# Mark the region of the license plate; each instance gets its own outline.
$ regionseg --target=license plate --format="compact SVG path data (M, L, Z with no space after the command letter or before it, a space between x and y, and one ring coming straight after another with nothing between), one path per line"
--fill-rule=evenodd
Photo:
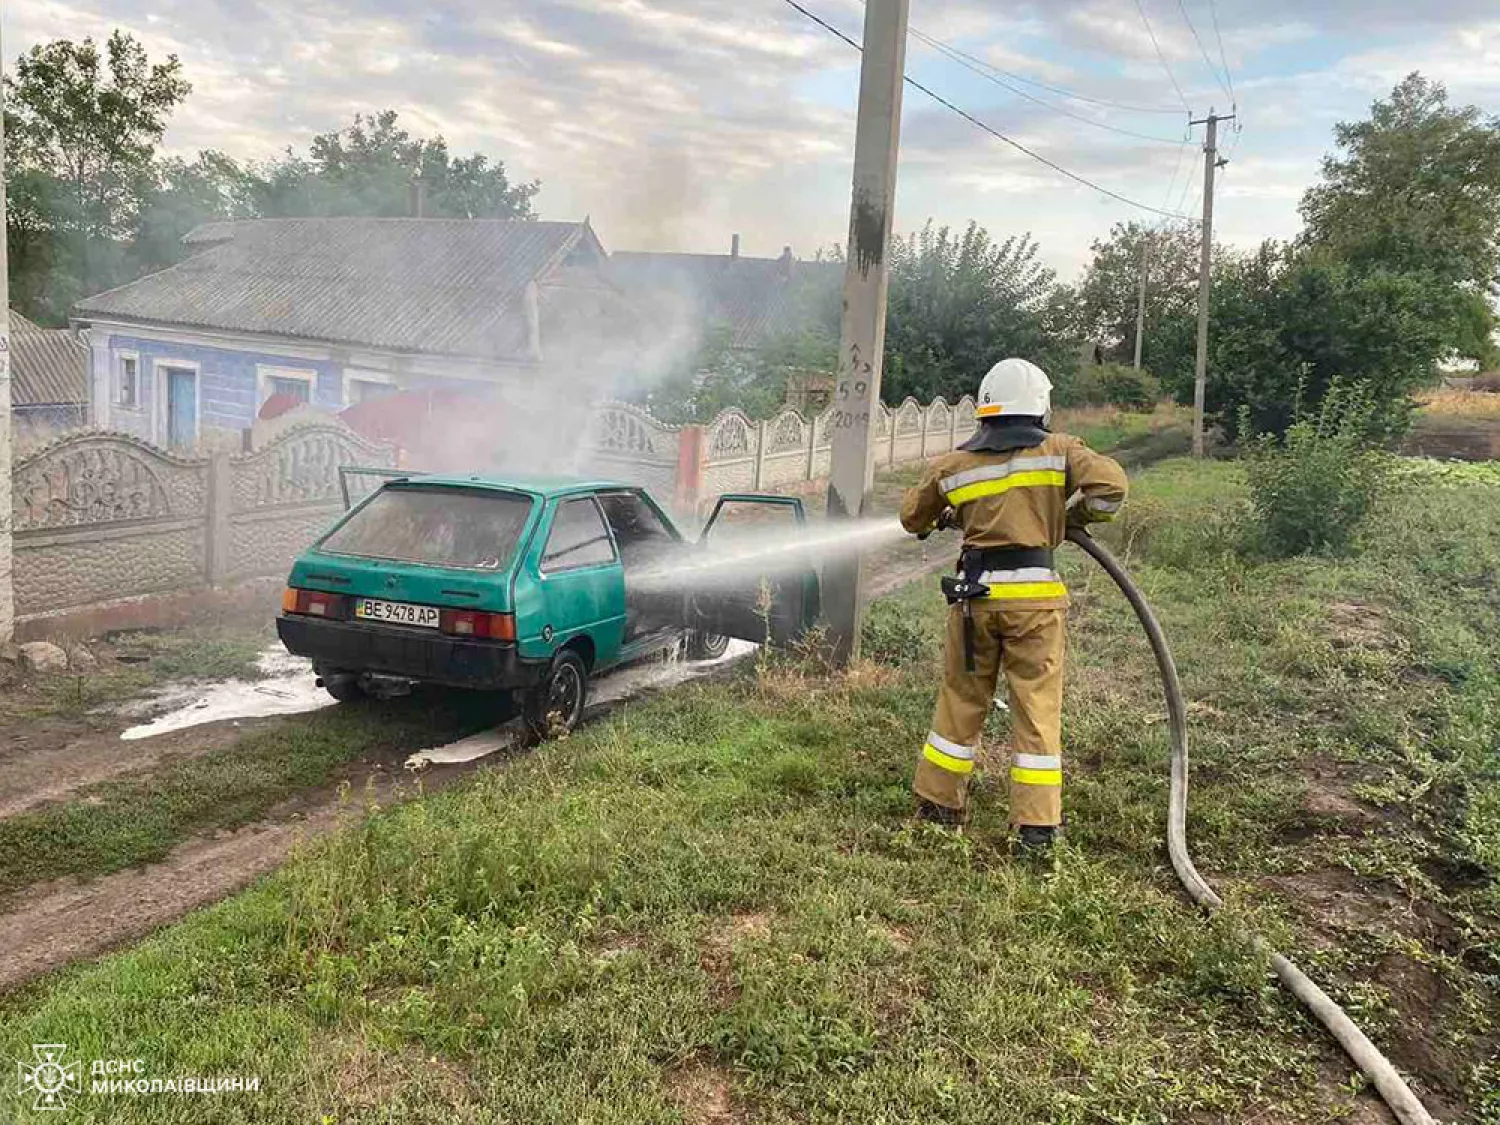
M440 611L435 607L365 598L361 598L355 602L355 617L364 620L415 626L435 629L439 627Z

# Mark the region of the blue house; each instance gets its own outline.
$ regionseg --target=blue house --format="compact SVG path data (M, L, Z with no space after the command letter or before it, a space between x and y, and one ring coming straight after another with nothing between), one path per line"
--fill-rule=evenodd
M637 318L604 272L607 255L588 223L475 220L315 218L221 222L198 227L183 240L195 250L182 263L82 301L73 312L73 325L88 342L92 423L177 449L237 447L268 398L281 393L331 412L397 389L473 385L526 387L612 351L598 347L600 336L628 337Z

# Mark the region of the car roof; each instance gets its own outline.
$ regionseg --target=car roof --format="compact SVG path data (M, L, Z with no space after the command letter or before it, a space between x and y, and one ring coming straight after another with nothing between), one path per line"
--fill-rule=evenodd
M618 481L543 474L421 474L400 479L406 482L432 485L486 488L502 491L520 491L545 498L572 493L614 490L634 490L637 486Z

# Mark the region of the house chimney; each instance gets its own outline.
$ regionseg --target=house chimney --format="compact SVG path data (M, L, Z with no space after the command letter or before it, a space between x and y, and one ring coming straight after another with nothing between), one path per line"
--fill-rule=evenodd
M740 235L737 233L732 234L730 257L733 259L737 259L739 255L740 243Z
M780 276L785 279L789 280L792 274L793 261L792 250L790 246L786 245L778 262Z
M409 208L411 217L418 218L425 217L426 203L426 184L418 177L413 177L409 184Z

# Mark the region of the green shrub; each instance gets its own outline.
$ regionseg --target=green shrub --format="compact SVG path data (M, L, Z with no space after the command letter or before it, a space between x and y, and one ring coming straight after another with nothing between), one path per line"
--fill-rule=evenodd
M1392 460L1376 446L1373 436L1379 425L1376 406L1364 386L1333 385L1324 396L1316 414L1299 413L1281 438L1266 433L1249 441L1244 464L1250 489L1256 545L1277 558L1316 552L1336 554L1349 552L1361 527L1393 477Z
M861 651L865 657L876 662L898 667L915 664L929 657L936 649L935 639L926 634L919 623L913 621L912 616L893 601L884 600L873 603L862 626Z
M1109 405L1130 409L1152 409L1162 396L1161 382L1148 371L1121 364L1082 365L1069 377L1061 381L1058 390L1058 404L1065 406L1100 406Z

